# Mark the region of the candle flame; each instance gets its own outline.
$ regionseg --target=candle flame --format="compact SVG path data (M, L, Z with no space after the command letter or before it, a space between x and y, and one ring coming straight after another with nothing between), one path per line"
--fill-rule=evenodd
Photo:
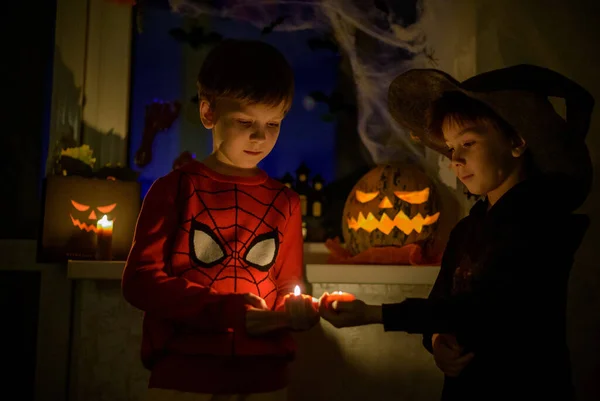
M100 227L104 229L111 228L112 228L113 224L113 221L108 219L107 215L104 215L99 221L98 219L97 225L100 229Z
M294 289L294 294L295 296L299 296L301 293L300 287L297 284Z

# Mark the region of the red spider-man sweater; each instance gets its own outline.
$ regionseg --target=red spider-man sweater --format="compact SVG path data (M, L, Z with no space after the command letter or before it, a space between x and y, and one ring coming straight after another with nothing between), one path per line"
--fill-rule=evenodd
M264 336L249 336L245 330L246 306L242 294L251 292L264 298L268 306L274 310L282 308L284 295L290 293L302 279L303 251L298 195L262 172L252 177L226 176L213 171L195 160L157 180L146 195L138 220L133 243L125 268L122 284L124 297L129 303L145 312L142 345L143 364L152 371L149 386L198 393L244 393L273 391L287 386L287 368L294 352L294 343L288 331L273 332Z

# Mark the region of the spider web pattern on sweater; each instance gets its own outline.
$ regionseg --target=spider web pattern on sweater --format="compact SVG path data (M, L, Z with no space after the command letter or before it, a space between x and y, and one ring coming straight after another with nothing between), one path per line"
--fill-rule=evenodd
M189 193L180 193L180 201L193 207L181 208L182 212L177 236L188 236L188 241L178 241L171 255L170 274L191 279L195 275L202 275L210 288L222 282L232 281L232 292L238 292L241 286L252 289L255 294L263 298L267 298L276 291L276 283L280 270L271 268L275 265L279 248L284 243L283 234L276 222L290 215L292 205L284 187L274 188L264 184L254 185L219 183L219 190L203 189L205 184L213 179L201 173L182 172L180 179L180 189L190 188ZM257 250L259 245L267 251L262 260L266 258L268 263L253 263L249 257L252 251ZM214 255L220 252L215 247L219 247L222 257L212 260L206 260L206 254L193 239L202 237L200 247L214 247L207 253ZM184 264L180 258L187 258Z

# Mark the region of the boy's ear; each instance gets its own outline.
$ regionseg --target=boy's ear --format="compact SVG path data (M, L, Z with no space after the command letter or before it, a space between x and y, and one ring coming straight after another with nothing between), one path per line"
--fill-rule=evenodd
M215 124L215 112L214 108L209 102L205 100L201 100L199 107L200 118L203 125L206 129L212 129Z
M520 136L513 140L513 142L512 153L513 157L518 157L522 156L527 148L527 144L525 140Z

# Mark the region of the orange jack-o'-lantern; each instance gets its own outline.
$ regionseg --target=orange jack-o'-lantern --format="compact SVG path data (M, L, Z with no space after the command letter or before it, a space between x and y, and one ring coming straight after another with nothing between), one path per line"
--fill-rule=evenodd
M401 246L424 241L430 237L434 231L440 215L437 196L432 182L424 172L411 163L401 166L382 165L375 168L362 177L354 187L346 201L343 214L342 230L347 250L354 255L373 247L392 246Z
M41 241L38 258L45 262L62 262L68 259L96 259L98 241L97 224L105 216L114 223L111 235L111 251L113 260L125 260L129 252L141 203L139 182L121 180L116 173L117 180L101 179L93 179L76 176L64 176L50 175L45 180L45 190L43 226L41 234ZM113 175L111 171L106 170L107 175Z
M89 232L97 232L97 221L105 215L106 215L108 220L115 220L112 214L118 204L115 203L92 207L91 205L83 204L71 199L71 203L74 209L70 211L70 216L73 226L77 227L82 230Z

